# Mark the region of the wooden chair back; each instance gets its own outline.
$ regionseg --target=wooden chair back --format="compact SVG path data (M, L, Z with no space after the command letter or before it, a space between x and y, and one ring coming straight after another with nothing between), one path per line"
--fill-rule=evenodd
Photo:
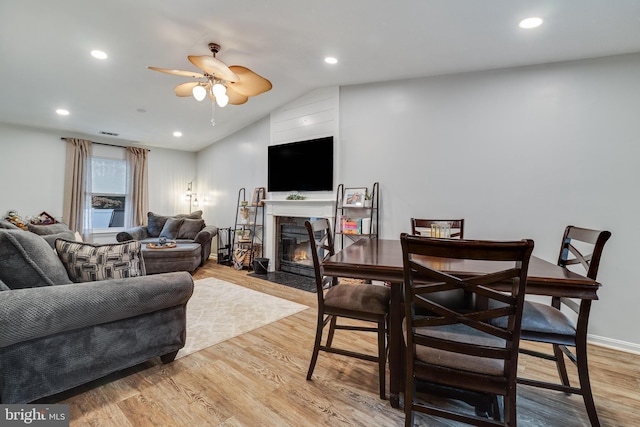
M338 284L338 278L331 276L325 276L322 262L335 254L334 240L331 231L329 219L323 218L312 221L305 221L305 227L307 228L310 240L311 250L315 276L316 286L318 297L319 309L324 304L323 295L324 291Z
M422 234L422 230L430 230L432 225L433 224L445 222L451 224L451 233L450 237L455 238L464 239L464 219L427 219L411 218L411 234L416 235L425 235L430 236L430 233Z
M611 232L583 228L570 225L566 227L563 237L558 260L558 265L564 267L577 264L582 265L587 276L592 279L596 280L597 275L603 250L605 244L611 236Z
M407 425L413 425L413 410L477 425L515 425L516 382L520 329L529 261L534 246L533 241L498 242L427 238L403 233L401 237L404 269L406 347L407 345L405 405ZM504 396L504 421L494 423L473 413L452 415L450 410L415 401L413 395L416 379L440 386L487 394ZM461 310L440 304L432 296L444 292L460 290L474 295L479 302L473 310ZM480 262L487 273L466 277L451 272L449 262ZM492 289L492 284L511 282L510 292L500 292ZM489 323L494 318L507 318L506 326L496 326ZM498 305L486 303L494 300ZM493 414L499 420L499 414Z
M521 340L550 344L554 352L529 348L521 348L521 353L555 362L559 377L559 382L527 375L518 378L518 383L531 386L574 394L582 395L591 426L600 426L590 382L587 355L587 336L590 311L592 301L588 299L577 300L561 297L552 297L550 305L546 303L531 301L525 303L524 315L521 328ZM558 258L558 265L567 268L578 264L585 270L577 273L585 274L591 279L596 280L604 246L611 236L611 232L571 226L565 228ZM572 386L566 367L565 357L577 367L578 375L578 386ZM570 317L564 313L568 310L574 311Z

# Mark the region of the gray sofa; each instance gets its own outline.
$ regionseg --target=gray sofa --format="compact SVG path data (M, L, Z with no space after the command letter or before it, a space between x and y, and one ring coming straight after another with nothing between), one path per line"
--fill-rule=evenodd
M186 339L186 305L193 292L193 281L189 273L179 272L148 276L144 275L144 263L133 278L133 269L109 271L111 279L74 283L69 279L68 268L42 237L25 231L1 229L0 234L0 403L5 404L30 402L58 393L159 356L165 363L173 360ZM78 243L58 239L57 244L73 245Z
M154 274L175 271L186 271L193 272L196 268L205 264L211 253L212 241L218 232L217 227L205 224L202 218L202 211L199 210L190 214L182 214L171 216L159 215L152 212L147 212L147 226L137 226L119 233L115 236L118 242L124 242L134 240L143 243L143 253L147 274ZM158 244L160 237L164 237L169 241L176 241L177 247L169 249L146 249L147 243Z

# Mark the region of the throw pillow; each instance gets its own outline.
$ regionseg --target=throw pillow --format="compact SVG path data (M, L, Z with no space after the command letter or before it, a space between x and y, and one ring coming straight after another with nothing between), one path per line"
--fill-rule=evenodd
M0 280L0 291L2 291L9 290L10 288Z
M66 270L70 279L74 282L80 282L99 281L109 279L142 276L146 274L141 248L141 243L137 241L131 241L123 243L98 245L60 239L56 241L56 251Z
M168 218L164 225L159 237L164 237L171 240L175 240L177 238L179 230L184 221L184 218Z
M178 232L177 239L187 239L194 240L199 231L203 229L205 225L205 221L202 219L193 219L185 218Z
M41 236L18 229L19 230L0 230L0 279L11 289L17 289L66 284L71 283L63 265L47 243Z
M155 214L152 212L148 212L147 217L148 217L147 224L147 229L149 237L158 237L163 229L165 223L170 216L162 216Z
M197 210L199 211L195 211L189 214L180 214L173 216L179 218L179 217L191 219L201 219L203 211L201 210Z

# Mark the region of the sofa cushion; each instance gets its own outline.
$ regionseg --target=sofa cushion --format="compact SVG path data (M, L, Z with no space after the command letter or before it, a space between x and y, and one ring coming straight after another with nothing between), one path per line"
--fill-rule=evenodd
M194 219L184 218L184 221L180 227L178 232L177 239L189 239L193 240L199 231L203 229L205 225L205 221L202 219Z
M59 238L56 242L56 251L66 270L70 279L74 282L84 282L131 277L142 276L146 275L144 263L141 253L141 243L137 241L131 241L123 243L98 245L94 244L71 241Z
M0 279L11 289L19 289L72 283L67 274L65 268L49 245L41 236L21 230L7 230L0 230Z
M201 219L202 215L202 211L198 210L189 214L181 214L170 216L164 216L158 215L152 212L148 212L147 217L147 229L149 237L159 237L166 222L170 218L180 218L197 219Z
M46 225L41 225L28 223L27 227L29 231L39 235L51 235L60 233L65 232L69 232L71 231L67 225L63 223L58 223Z
M174 240L177 238L179 230L184 221L184 218L168 218L165 223L159 237L164 237L168 239Z

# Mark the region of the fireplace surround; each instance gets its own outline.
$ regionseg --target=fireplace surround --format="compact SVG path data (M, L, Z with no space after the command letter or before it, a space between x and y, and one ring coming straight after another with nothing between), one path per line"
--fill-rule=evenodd
M269 271L280 271L284 265L285 271L299 269L299 271L288 271L293 273L312 277L314 275L312 261L308 253L308 261L296 259L287 259L283 262L279 261L282 254L287 258L296 258L295 250L304 251L298 245L303 246L304 241L308 245L308 236L304 227L304 221L310 218L327 218L333 225L335 218L335 199L307 199L303 200L264 200L265 206L265 234L264 249L265 256L273 261L269 263ZM279 236L282 226L285 226L285 243L283 248ZM290 232L291 236L286 236L287 232Z

